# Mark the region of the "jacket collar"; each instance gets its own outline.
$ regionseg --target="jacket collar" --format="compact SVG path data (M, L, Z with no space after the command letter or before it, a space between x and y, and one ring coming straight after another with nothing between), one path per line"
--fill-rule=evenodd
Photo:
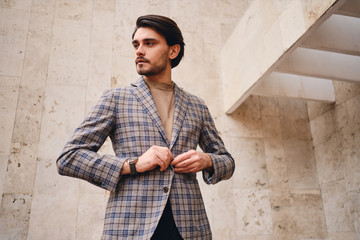
M149 89L142 77L136 82L132 84L133 87L131 91L135 96L142 106L145 111L149 116L152 120L154 124L158 129L161 135L171 150L175 143L177 139L179 134L185 117L189 99L185 92L174 83L175 106L174 115L174 119L172 131L171 143L169 143L166 137L165 131L163 126L154 101Z

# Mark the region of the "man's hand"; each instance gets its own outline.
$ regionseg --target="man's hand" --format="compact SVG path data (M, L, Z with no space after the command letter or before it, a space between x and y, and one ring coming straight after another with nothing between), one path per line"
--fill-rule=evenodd
M177 156L176 156L172 162L172 166L174 167L174 171L178 173L191 173L189 172L195 173L201 171L205 169L209 171L211 171L213 165L212 164L212 160L208 153L198 152L194 150L189 151L181 154Z
M158 166L160 167L160 171L165 171L168 167L172 158L172 154L170 150L168 148L159 146L151 146L145 153L139 157L137 162L136 164L136 168L137 172L144 172L149 171L154 169Z
M152 170L159 166L160 167L160 171L165 171L168 167L172 158L172 154L168 148L159 146L152 146L144 153L139 157L137 162L136 163L135 168L136 166L136 171L140 173ZM123 166L121 171L121 175L123 175L130 174L130 170L129 163L125 162Z

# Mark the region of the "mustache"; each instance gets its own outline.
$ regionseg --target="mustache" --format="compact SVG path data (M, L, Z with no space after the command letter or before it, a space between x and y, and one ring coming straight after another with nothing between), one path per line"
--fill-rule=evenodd
M146 63L151 62L149 60L143 57L138 57L135 59L135 63L144 62L148 62Z

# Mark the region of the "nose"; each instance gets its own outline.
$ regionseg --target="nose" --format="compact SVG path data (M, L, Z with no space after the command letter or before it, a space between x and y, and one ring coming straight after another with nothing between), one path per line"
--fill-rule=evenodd
M144 56L145 54L144 48L143 47L141 43L136 50L136 55L139 56Z

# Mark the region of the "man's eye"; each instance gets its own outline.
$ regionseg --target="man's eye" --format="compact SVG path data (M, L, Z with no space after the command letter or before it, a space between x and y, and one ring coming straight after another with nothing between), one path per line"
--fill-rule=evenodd
M152 46L154 44L150 42L147 42L146 45L148 46Z
M139 47L138 46L137 44L133 44L133 46L135 49Z

